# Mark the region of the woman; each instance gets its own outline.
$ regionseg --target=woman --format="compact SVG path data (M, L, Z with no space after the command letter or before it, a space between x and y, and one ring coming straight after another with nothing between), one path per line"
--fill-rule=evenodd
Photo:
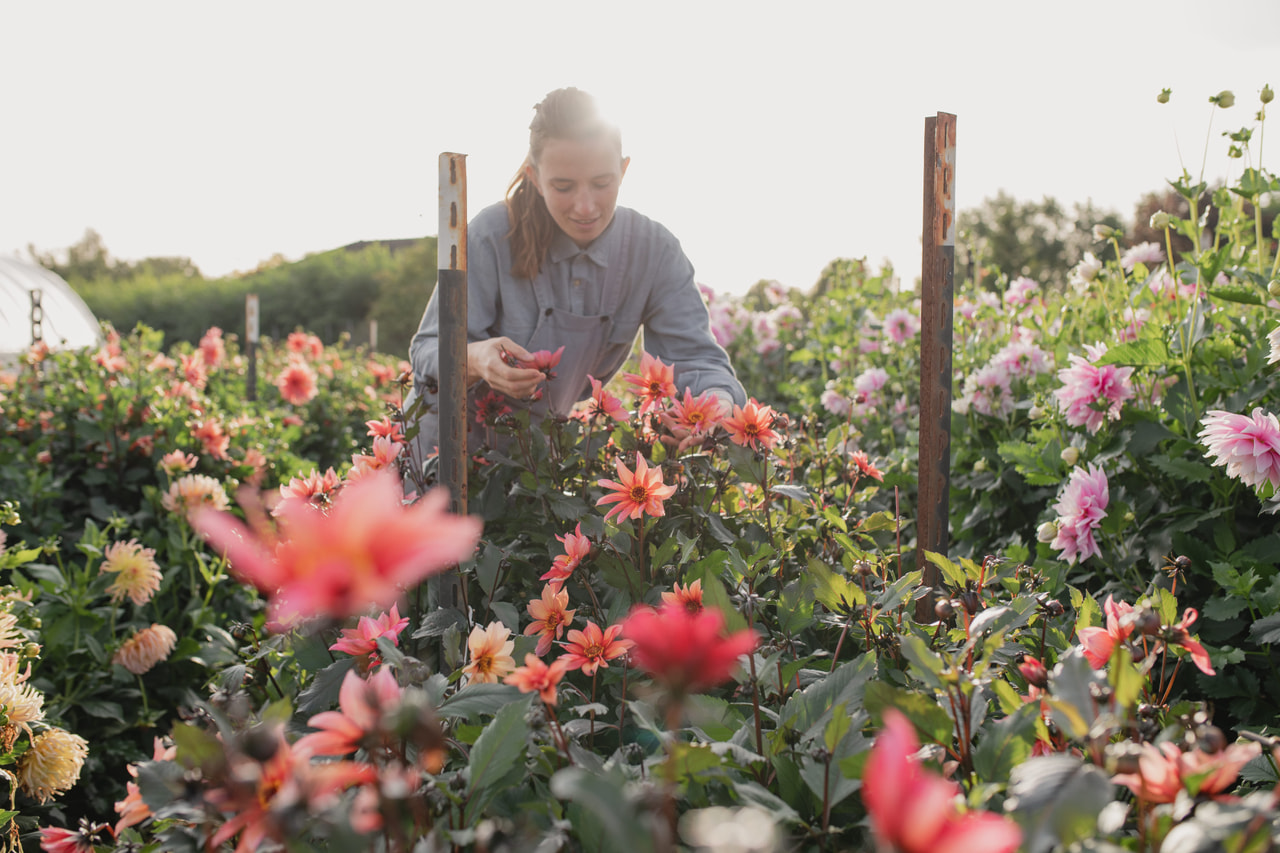
M694 281L693 268L673 235L661 225L617 203L617 195L630 160L622 155L620 132L601 118L593 98L578 89L552 91L535 109L528 157L509 187L506 200L480 211L468 227L468 317L467 378L469 406L491 389L509 397L508 405L529 407L535 420L549 413L564 415L591 394L589 375L606 383L628 358L638 330L643 326L645 350L673 367L676 389L715 393L725 407L747 402L727 355L711 335L708 314ZM417 393L426 395L433 409L421 420L420 446L431 452L439 442L436 397L427 390L438 387L438 292L432 295L410 349ZM546 376L540 369L519 366L537 351L553 351L564 348L553 379L537 393Z

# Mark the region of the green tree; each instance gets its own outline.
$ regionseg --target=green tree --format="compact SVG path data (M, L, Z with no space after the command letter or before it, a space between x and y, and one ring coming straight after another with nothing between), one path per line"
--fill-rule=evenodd
M1047 196L1040 201L1020 201L1002 191L996 197L987 199L978 207L961 212L958 218L957 256L958 272L979 283L993 281L1002 274L1011 279L1021 276L1032 278L1047 288L1063 288L1067 283L1070 271L1094 245L1092 226L1102 223L1118 228L1124 227L1120 214L1095 208L1091 202L1074 204L1070 212L1056 200Z

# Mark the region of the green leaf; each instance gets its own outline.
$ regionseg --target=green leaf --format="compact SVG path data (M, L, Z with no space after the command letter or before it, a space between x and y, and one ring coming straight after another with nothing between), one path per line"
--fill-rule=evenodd
M887 511L880 511L868 516L858 527L858 532L872 532L884 530L892 530L896 528L897 519L893 514Z
M867 686L864 703L868 712L880 717L887 708L896 708L909 718L918 730L934 742L948 746L952 743L955 732L955 724L945 710L939 705L933 696L897 689L885 682L876 681Z
M832 709L832 715L825 729L823 737L826 749L830 752L834 750L851 726L851 718L845 711L845 705L841 703Z
M814 594L816 599L830 611L837 614L847 614L854 606L865 604L866 600L865 594L859 586L843 576L833 571L824 563L816 558L811 558L808 562L808 575L814 582Z
M974 769L982 780L988 782L1007 782L1014 768L1030 757L1034 746L1036 715L1039 710L1038 703L1025 703L1013 713L996 723L983 735L973 753Z
M1010 775L1009 795L1005 807L1023 827L1025 850L1039 850L1064 847L1094 834L1098 814L1113 798L1113 788L1108 777L1099 769L1067 755L1033 757L1014 767Z
M476 683L466 686L439 706L438 712L441 716L460 717L473 720L482 715L495 714L515 701L521 696L520 691L512 685Z
M903 634L900 638L900 647L903 655L912 666L912 674L931 687L940 690L943 686L941 674L947 666L941 655L931 649L924 639L915 634Z
M1149 458L1150 464L1168 476L1181 481L1195 483L1206 483L1213 479L1214 475L1213 469L1198 462L1181 458L1171 458L1157 455Z
M341 685L348 672L353 670L355 658L345 657L326 667L317 674L314 680L298 697L298 714L311 715L331 709L337 705Z
M1173 356L1163 339L1145 338L1137 341L1119 344L1109 348L1102 358L1095 363L1099 366L1108 365L1120 365L1142 367L1165 365L1173 361Z
M1120 707L1127 710L1136 704L1141 694L1146 679L1134 664L1129 649L1122 644L1116 644L1108 669L1108 680L1111 686L1115 700Z
M635 806L625 795L625 787L629 782L609 775L601 776L589 773L579 767L567 767L557 772L550 780L551 792L558 798L576 803L581 806L585 815L602 823L612 843L611 849L645 853L653 850L652 836L637 814Z
M967 578L965 571L962 567L952 562L944 555L929 551L925 551L927 561L938 567L944 579L952 586L956 588L963 588Z
M1280 642L1280 613L1273 613L1254 622L1250 627L1249 637L1262 645L1271 645Z
M853 708L861 707L861 694L868 681L875 673L876 665L875 655L863 655L856 659L839 666L830 674L797 693L793 693L779 715L779 726L790 726L794 731L805 734L824 722L837 704Z
M775 494L794 500L798 501L806 505L810 503L811 497L806 489L802 486L785 484L777 484L770 487L770 491Z
M529 732L525 717L534 696L530 695L509 703L499 711L478 738L470 753L470 798L467 809L473 815L483 812L482 805L496 792L489 790L510 771L524 753Z
M1209 284L1206 289L1209 296L1216 300L1243 304L1256 305L1264 304L1263 296L1256 288L1246 285L1230 283L1225 285Z

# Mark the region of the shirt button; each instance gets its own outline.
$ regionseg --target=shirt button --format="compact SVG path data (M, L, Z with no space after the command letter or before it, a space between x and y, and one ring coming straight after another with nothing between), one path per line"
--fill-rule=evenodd
M580 287L583 283L581 279L579 278L575 278L572 283L576 287Z
M546 316L551 316L553 312L553 308L547 308L544 312Z

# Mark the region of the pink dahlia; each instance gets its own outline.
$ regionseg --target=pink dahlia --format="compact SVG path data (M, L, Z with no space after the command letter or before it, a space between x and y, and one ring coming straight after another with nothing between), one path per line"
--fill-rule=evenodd
M1097 433L1106 420L1118 420L1125 401L1133 398L1134 393L1130 379L1134 368L1095 364L1107 351L1104 343L1085 347L1087 358L1077 355L1068 356L1072 367L1059 370L1057 376L1064 385L1053 393L1069 425L1086 426L1091 434Z
M1218 410L1209 411L1202 421L1203 427L1198 437L1207 445L1213 464L1225 466L1229 476L1239 479L1254 489L1265 489L1270 494L1280 489L1280 424L1276 416L1259 407L1249 416Z
M1093 532L1100 527L1109 501L1109 489L1105 471L1091 464L1088 469L1078 468L1072 471L1067 485L1061 497L1054 507L1059 516L1057 534L1050 544L1061 552L1061 557L1071 564L1100 554Z

